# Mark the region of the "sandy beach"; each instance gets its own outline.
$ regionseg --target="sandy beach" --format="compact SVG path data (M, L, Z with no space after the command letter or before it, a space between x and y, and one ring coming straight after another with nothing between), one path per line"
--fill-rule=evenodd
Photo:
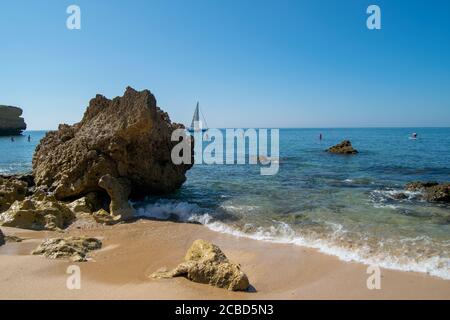
M367 266L361 264L344 262L335 257L323 254L315 250L287 244L276 244L231 236L214 232L201 225L162 221L139 220L134 222L112 226L90 225L75 225L65 231L64 235L84 235L100 238L103 243L102 249L91 253L92 260L84 263L74 263L62 260L52 260L29 254L43 238L62 236L58 232L36 231L2 227L3 232L8 235L15 235L27 239L20 243L8 243L0 248L0 299L206 299L293 299L450 299L450 281L418 273L404 272L382 269L381 290L367 290ZM158 280L150 279L148 275L163 267L172 268L181 262L187 249L195 239L205 239L217 244L232 261L239 263L248 276L252 287L250 292L232 292L207 285L194 283L182 278ZM81 269L81 290L66 289L67 266L77 264Z

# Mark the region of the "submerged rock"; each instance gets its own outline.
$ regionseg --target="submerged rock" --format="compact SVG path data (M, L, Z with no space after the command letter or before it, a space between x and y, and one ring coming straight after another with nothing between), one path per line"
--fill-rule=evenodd
M15 201L8 210L0 214L0 225L35 230L56 230L64 228L76 217L71 210L63 203L58 201L52 196L50 196L41 191L37 191L35 194L26 198L22 201Z
M351 143L349 140L345 140L340 143L327 149L326 151L330 153L341 154L357 154L358 152L357 150L353 148Z
M439 184L436 182L421 182L415 181L417 182L411 182L406 184L405 189L408 191L419 191L426 190L424 189L431 187L436 186Z
M0 136L9 135L21 135L22 131L26 129L26 124L23 118L21 117L22 113L22 109L17 107L0 105Z
M42 255L48 258L53 259L69 259L75 262L82 262L87 261L89 251L100 249L102 245L101 241L95 238L77 237L68 237L66 238L58 238L48 239L42 242L32 253L34 255Z
M249 285L249 280L245 273L241 271L240 266L229 261L225 254L221 251L219 247L205 240L196 240L189 249L185 257L185 261L171 271L166 272L160 271L152 274L151 277L156 278L167 278L183 276L194 282L204 283L234 291L242 291L248 289Z
M444 183L440 184L436 182L413 182L406 184L405 189L409 191L418 191L423 193L423 198L428 201L433 202L441 202L450 203L450 183Z
M155 97L147 90L139 92L128 87L123 96L110 100L100 95L91 100L82 120L72 126L64 124L60 125L57 131L50 132L40 141L33 158L33 171L37 186L44 186L55 195L58 200L80 197L90 192L107 192L113 194L113 214L129 217L130 212L124 201L124 196L117 197L117 189L128 193L134 197L157 193L170 192L180 187L186 179L185 174L191 165L174 165L171 160L171 149L177 142L171 142L171 135L174 130L183 126L171 122L167 113L158 108Z

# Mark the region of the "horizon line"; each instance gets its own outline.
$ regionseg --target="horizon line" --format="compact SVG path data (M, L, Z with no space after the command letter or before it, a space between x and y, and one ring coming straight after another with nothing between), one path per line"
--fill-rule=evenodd
M270 127L266 126L254 127L255 126L249 127L211 127L206 129L406 129L417 128L415 129L425 128L423 129L430 128L443 129L450 128L450 124L449 126L347 126L325 127L281 127L283 126L277 127ZM55 131L59 129L55 129L33 128L31 129L27 129L22 132L31 131ZM186 128L190 128L187 125Z

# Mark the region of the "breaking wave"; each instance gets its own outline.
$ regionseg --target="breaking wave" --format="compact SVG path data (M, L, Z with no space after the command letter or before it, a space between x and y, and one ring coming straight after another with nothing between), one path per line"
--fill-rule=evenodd
M414 238L404 238L400 240L385 240L377 242L377 251L369 243L367 236L361 235L360 243L346 243L345 238L347 232L342 225L335 223L327 223L327 234L308 233L303 235L301 231L295 230L288 223L274 220L270 226L260 226L249 223L238 226L225 223L216 218L213 210L202 208L195 204L187 202L171 200L160 200L154 203L134 204L137 216L164 220L171 219L187 222L197 222L216 232L268 242L292 244L316 249L325 254L336 256L344 261L352 261L370 265L377 265L384 268L397 270L419 272L450 280L450 258L437 255L426 255L411 257L400 253L406 251L405 246L414 246L418 244L425 247L430 245L432 240L426 236ZM396 254L390 253L382 248L395 246L398 250ZM235 211L240 209L235 206L221 208L226 210ZM450 249L450 242L442 245ZM391 193L383 192L384 196Z

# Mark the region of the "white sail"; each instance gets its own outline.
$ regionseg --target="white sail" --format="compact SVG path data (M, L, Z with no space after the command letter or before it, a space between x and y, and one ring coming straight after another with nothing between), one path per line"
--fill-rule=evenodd
M191 128L195 130L198 130L200 128L199 109L199 103L198 101L196 107L191 124Z
M200 119L200 115L199 102L197 102L196 108L194 112L193 118L191 124L190 129L195 131L202 130L203 128L203 124L201 120ZM203 119L206 126L206 121L204 118L203 113L202 115Z

